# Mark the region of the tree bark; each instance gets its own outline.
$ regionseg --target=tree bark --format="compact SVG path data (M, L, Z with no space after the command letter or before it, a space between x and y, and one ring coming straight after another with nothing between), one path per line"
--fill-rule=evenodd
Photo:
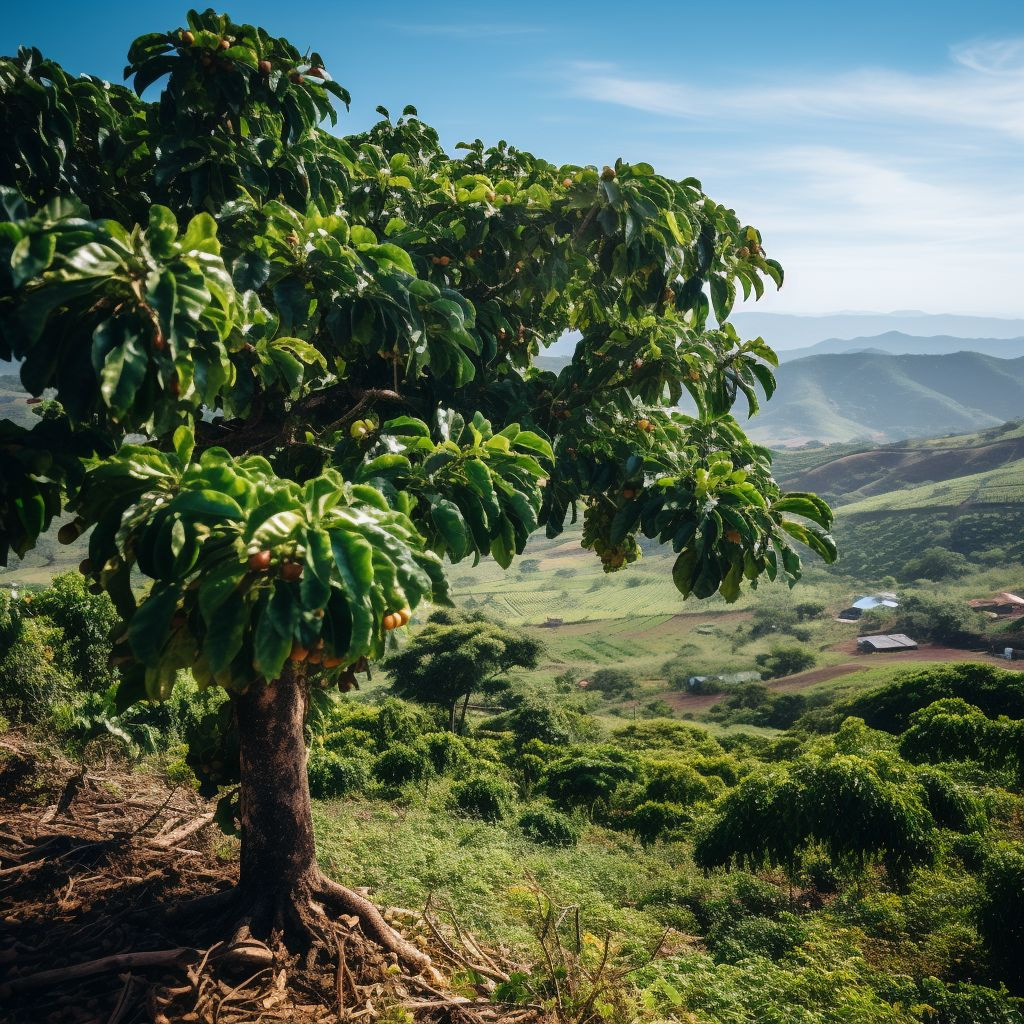
M459 735L463 734L465 730L465 724L467 711L471 695L471 693L467 693L462 705L459 726Z
M298 949L319 942L334 943L328 912L333 911L358 916L363 932L415 972L430 967L430 959L391 928L375 906L363 896L322 876L316 861L304 731L309 689L301 673L289 667L279 680L254 686L234 700L234 712L239 735L241 844L239 882L235 890L213 894L199 901L205 906L236 909L240 917L234 939L281 937L287 946Z
M239 736L241 777L240 808L242 839L240 862L239 891L245 905L265 908L276 919L270 922L254 921L261 931L284 925L279 918L285 904L315 892L320 877L316 862L304 732L307 695L305 681L289 672L280 679L262 686L257 685L236 699L235 710Z

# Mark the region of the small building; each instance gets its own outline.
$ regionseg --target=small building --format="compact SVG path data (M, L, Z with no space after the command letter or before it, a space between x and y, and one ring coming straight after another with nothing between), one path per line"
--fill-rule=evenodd
M862 636L857 639L857 650L861 653L894 652L918 649L918 644L910 638L904 634L891 634L889 635L880 635Z
M895 594L888 592L883 592L871 595L866 595L859 597L853 602L852 607L861 611L861 612L880 607L895 608L899 606L897 598Z
M992 598L971 600L967 602L968 606L977 611L994 616L1005 616L1024 615L1024 598L1009 592L996 593Z

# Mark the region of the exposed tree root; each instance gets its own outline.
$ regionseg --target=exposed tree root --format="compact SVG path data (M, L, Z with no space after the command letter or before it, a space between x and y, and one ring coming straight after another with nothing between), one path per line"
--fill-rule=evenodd
M420 1024L534 1024L542 1015L536 1007L505 1008L490 1001L494 980L521 968L485 951L452 922L443 923L434 915L392 909L382 913L367 897L313 871L300 885L270 893L228 884L237 867L218 863L201 832L190 830L189 841L200 854L157 843L210 812L194 793L170 790L158 779L105 767L99 785L65 785L75 766L35 756L24 742L4 736L9 748L0 745L0 775L6 749L23 764L36 760L47 776L24 777L19 799L0 792L0 1018L6 1024L92 1024L194 1021L200 1024L371 1022L393 1005L401 1006ZM452 992L446 977L468 968L478 971L477 995ZM131 801L111 801L110 792L131 792ZM56 805L63 794L63 812L57 816Z

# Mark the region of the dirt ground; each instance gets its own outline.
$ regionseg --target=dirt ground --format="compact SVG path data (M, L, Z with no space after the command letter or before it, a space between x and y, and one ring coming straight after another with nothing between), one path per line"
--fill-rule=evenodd
M335 941L300 956L250 938L235 941L213 913L183 918L180 912L189 900L231 888L237 869L233 853L212 821L214 808L186 786L171 787L161 778L110 760L78 765L14 732L0 736L0 1024L208 1024L373 1022L383 1015L424 1024L542 1024L540 1007L498 1005L489 997L498 983L525 966L498 960L432 910L386 909L384 917L430 957L433 965L414 977L401 969L396 959L363 935L356 916L327 920ZM447 979L472 969L477 979L476 996L453 992Z
M925 644L916 649L893 654L857 654L856 640L852 639L832 649L849 653L853 660L778 679L765 681L765 686L774 691L784 693L798 692L816 684L868 669L900 666L915 662L980 662L1013 671L1024 671L1024 661L1009 661L986 653ZM708 710L722 699L722 695L690 695L675 692L662 695L675 711L682 713L696 713Z

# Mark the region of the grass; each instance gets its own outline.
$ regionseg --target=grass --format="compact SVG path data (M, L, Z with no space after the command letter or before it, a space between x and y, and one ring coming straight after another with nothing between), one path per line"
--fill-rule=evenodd
M680 869L694 871L680 844L670 844L648 851L628 836L590 825L577 848L553 849L529 842L512 822L492 824L454 816L448 808L449 781L433 781L427 794L410 789L394 803L363 798L314 803L318 856L325 871L348 884L369 886L377 903L421 910L429 895L455 909L461 922L486 941L521 949L530 945L528 871L558 903L578 905L587 928L596 932L615 931L639 947L651 948L669 922L662 906L638 909L649 891L678 880Z

